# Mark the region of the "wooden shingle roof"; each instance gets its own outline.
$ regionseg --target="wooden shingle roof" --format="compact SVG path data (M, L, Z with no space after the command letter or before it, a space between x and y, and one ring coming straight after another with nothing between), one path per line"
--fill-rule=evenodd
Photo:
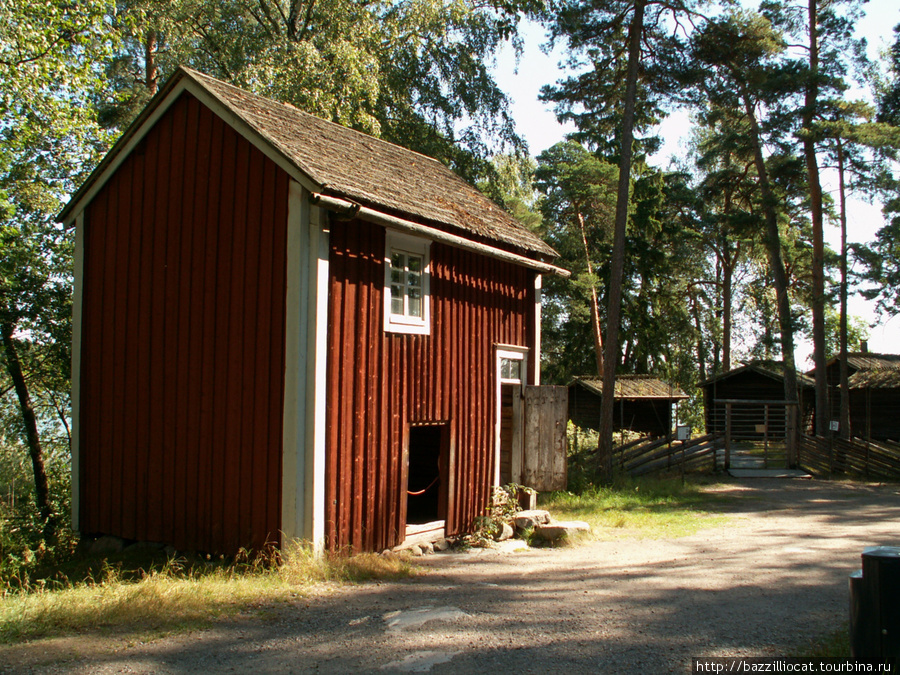
M848 368L850 372L848 382L850 389L900 389L900 355L894 354L882 354L866 352L848 353L847 358ZM839 364L839 357L834 357L828 361L827 368L837 368Z
M699 386L704 387L712 385L717 382L735 377L748 372L753 372L777 381L782 382L784 377L784 367L783 362L770 360L755 360L726 372L720 373L702 382ZM796 375L798 387L810 388L815 386L814 378L797 370Z
M895 368L891 369L875 369L859 370L848 377L848 384L851 389L900 389L900 368Z
M558 256L554 250L481 193L437 160L304 112L285 104L256 95L191 69L180 67L155 99L160 102L178 83L187 80L211 96L231 115L236 116L276 152L318 187L321 193L351 200L361 204L434 224L447 231L458 230L461 234L504 244L507 248L518 249L536 258L547 259ZM95 172L62 213L62 221L95 178ZM148 117L143 113L129 131ZM115 156L121 142L109 154Z
M615 385L615 399L654 399L677 400L687 399L688 397L682 390L664 381L648 375L617 375ZM571 384L577 384L597 395L602 397L602 378L588 378L576 377Z
M900 355L890 354L867 353L848 353L847 357L848 365L855 370L900 370ZM837 358L832 360L836 362Z

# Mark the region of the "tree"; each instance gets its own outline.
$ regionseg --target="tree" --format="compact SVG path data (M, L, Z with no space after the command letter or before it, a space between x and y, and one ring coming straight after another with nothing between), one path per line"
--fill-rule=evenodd
M53 512L45 462L46 449L40 431L42 413L34 392L40 388L40 376L55 372L54 388L59 396L67 398L68 383L58 374L68 372L70 335L71 235L55 224L55 216L63 200L94 165L107 140L96 125L90 100L99 85L94 69L107 48L105 19L110 8L100 0L88 0L77 5L68 2L26 0L0 5L0 200L0 330L4 368L10 380L19 412L17 428L29 453L35 482L35 499L45 539L54 539L59 514ZM57 410L64 413L65 404L56 400Z
M747 127L747 141L752 152L760 194L765 226L764 239L775 289L781 337L781 350L785 373L785 399L792 408L798 402L794 353L794 329L789 296L789 279L785 265L779 221L779 201L763 148L765 131L769 131L769 141L774 139L773 133L784 133L784 128L771 123L763 127L758 116L761 109L769 109L771 121L777 120L779 103L793 91L793 65L778 61L785 48L783 38L766 17L748 12L734 12L707 24L693 41L693 54L697 63L705 65L700 81L703 95L721 106L742 111Z
M861 276L871 286L861 289L861 294L868 299L876 301L878 310L882 315L893 316L900 314L900 183L889 170L880 175L878 187L884 198L883 212L887 222L877 233L875 241L869 246L855 245L856 258L862 262L865 269ZM877 121L883 125L882 130L897 137L900 126L900 24L894 30L896 37L889 54L889 75L877 93ZM889 162L896 162L896 149L900 143L893 143L886 155Z
M677 23L692 15L689 3L682 0L673 3L650 0L618 0L598 4L581 0L563 0L550 7L552 18L549 22L552 41L563 39L568 43L571 66L584 65L590 67L584 75L566 80L544 90L543 97L558 103L561 119L576 118L583 141L588 137L592 145L616 155L619 170L607 302L603 387L608 393L614 390L616 369L619 359L619 335L630 190L634 130L649 128L655 121L664 97L674 91L673 67L682 51L678 31L667 31L667 18ZM604 396L602 400L598 452L602 473L609 477L612 469L613 396Z
M539 166L535 175L535 186L544 196L541 202L544 221L549 225L545 237L562 255L562 263L573 272L570 289L564 289L562 296L568 306L564 314L564 324L571 323L577 311L574 306L572 294L586 291L597 373L603 375L603 350L598 270L601 254L608 250L615 206L616 167L597 157L574 140L556 144L538 157ZM561 326L558 322L551 330L551 335L559 331Z
M850 338L847 309L849 291L848 262L849 245L847 238L847 192L854 191L873 196L883 191L884 185L892 183L889 160L900 146L900 129L884 123L873 122L874 110L870 105L860 102L847 102L840 99L826 102L827 110L820 125L828 166L838 172L838 220L841 232L839 299L839 309L840 407L839 422L842 437L849 438L850 432L848 345Z
M732 363L732 341L735 288L738 271L745 262L757 256L762 244L758 233L761 228L758 216L758 194L753 155L746 146L747 124L740 111L710 104L698 112L698 126L695 130L694 152L697 169L701 172L698 189L701 214L697 226L705 244L715 257L716 276L713 283L718 290L719 298L717 315L721 323L721 371L730 371Z
M798 90L802 92L803 102L800 108L797 135L800 141L806 166L812 241L811 294L813 353L815 372L816 434L825 436L829 417L825 349L825 304L826 300L824 226L826 213L820 181L819 153L823 150L822 124L825 111L841 99L848 87L846 80L849 63L854 60L863 65L864 51L853 37L853 27L861 12L859 0L808 0L804 11L787 3L768 3L767 16L788 32L807 40L805 63L798 62Z

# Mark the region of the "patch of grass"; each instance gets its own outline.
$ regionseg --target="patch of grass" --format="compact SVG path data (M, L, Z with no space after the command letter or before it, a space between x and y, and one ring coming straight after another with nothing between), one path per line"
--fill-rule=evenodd
M144 569L122 564L106 565L101 573L78 581L64 581L58 574L53 584L39 583L6 592L0 599L0 644L42 637L89 633L128 635L140 639L207 626L216 620L281 602L290 602L314 593L323 582L351 582L408 577L416 573L407 559L399 556L363 555L316 557L310 549L298 546L282 556L239 557L232 561L196 561L172 560Z
M849 625L846 622L841 629L820 638L814 641L799 653L798 656L806 658L824 658L828 657L837 658L850 658L851 654L850 643Z
M624 478L609 486L591 486L579 494L568 492L553 493L542 500L541 507L549 510L557 520L583 520L591 526L591 539L606 539L624 536L665 537L687 536L705 528L717 526L727 521L726 517L712 513L708 510L729 498L705 491L702 484L691 482L683 484L680 479L632 479Z

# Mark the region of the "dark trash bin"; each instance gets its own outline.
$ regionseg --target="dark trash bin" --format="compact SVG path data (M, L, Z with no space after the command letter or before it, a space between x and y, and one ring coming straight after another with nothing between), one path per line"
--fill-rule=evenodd
M862 569L850 575L849 581L850 595L850 632L851 654L855 659L893 664L894 668L900 663L900 547L876 546L865 548L862 554Z

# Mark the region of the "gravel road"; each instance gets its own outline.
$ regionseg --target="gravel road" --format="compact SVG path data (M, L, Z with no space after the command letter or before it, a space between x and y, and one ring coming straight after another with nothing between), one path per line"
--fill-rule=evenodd
M900 486L755 479L718 487L735 497L722 508L728 523L679 539L621 539L562 549L438 554L420 559L427 572L409 580L342 588L258 615L239 617L211 629L137 645L119 645L115 651L69 641L70 654L60 654L60 644L32 644L0 650L0 672L111 673L288 673L293 672L570 673L689 673L691 656L786 656L845 623L848 612L847 574L858 568L864 545L900 545Z

